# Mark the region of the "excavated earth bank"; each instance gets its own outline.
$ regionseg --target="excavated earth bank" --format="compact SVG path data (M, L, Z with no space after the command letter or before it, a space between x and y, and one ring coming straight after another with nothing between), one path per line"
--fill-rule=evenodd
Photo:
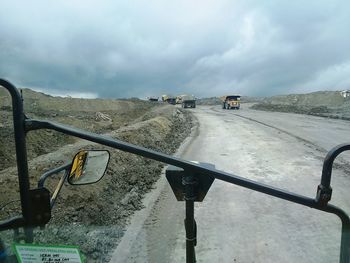
M164 164L148 159L91 143L83 140L78 140L50 131L35 131L28 134L28 154L31 160L29 164L31 186L35 187L41 174L53 168L70 161L79 149L109 149L111 157L107 172L101 181L93 185L77 186L64 185L52 212L52 219L44 230L35 229L35 243L74 245L79 246L87 262L105 262L110 258L109 254L118 243L121 238L130 217L135 211L142 208L142 198L146 192L151 191L153 185L158 180ZM58 98L64 102L66 108L59 109L59 103L55 104L57 99L49 96L44 99L40 93L40 99L35 100L39 94L26 95L30 98L30 105L35 105L36 109L26 107L29 116L43 119L48 118L78 127L86 129L118 139L169 154L174 153L181 143L190 133L192 125L192 118L190 111L182 110L173 106L134 100L115 101L91 100L79 100ZM19 205L18 198L18 185L14 163L13 140L11 136L11 112L7 102L3 101L0 113L4 120L0 129L1 137L0 144L1 148L0 155L1 163L0 182L4 190L0 198L0 221L18 213ZM52 191L58 182L60 174L47 180L46 187ZM12 239L12 230L0 234L9 246ZM42 101L50 100L46 107ZM43 107L38 110L40 102ZM104 104L108 105L104 111ZM52 110L46 111L50 106Z
M340 91L320 91L307 94L296 94L276 96L266 98L258 103L252 106L253 109L260 110L270 111L285 112L289 112L301 114L305 114L318 116L323 117L338 119L350 120L350 97L343 97Z

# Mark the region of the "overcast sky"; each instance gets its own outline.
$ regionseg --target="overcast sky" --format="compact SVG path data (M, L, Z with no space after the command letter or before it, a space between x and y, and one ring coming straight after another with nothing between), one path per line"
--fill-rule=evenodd
M27 87L53 94L73 94L88 97L144 97L154 95L191 93L199 97L219 96L230 93L240 93L244 95L257 96L309 92L319 90L337 90L350 89L350 1L251 1L247 0L229 1L124 1L91 1L87 0L39 1L0 0L0 76L21 87Z

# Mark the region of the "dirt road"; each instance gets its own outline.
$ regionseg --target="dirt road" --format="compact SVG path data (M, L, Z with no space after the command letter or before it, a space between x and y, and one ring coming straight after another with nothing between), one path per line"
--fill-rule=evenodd
M215 168L313 198L320 180L323 159L327 151L337 144L349 142L350 122L295 114L264 112L250 110L245 107L240 111L223 110L218 106L201 106L193 111L199 122L198 130L180 153L183 158L216 164ZM213 184L203 203L196 203L195 216L198 227L197 262L339 262L340 221L334 216L223 182L216 180ZM161 180L147 202L147 208L134 218L122 242L114 253L111 262L185 262L185 233L183 225L184 213L184 203L177 202L165 180ZM333 192L331 203L339 206L350 213L350 183L349 154L342 154L334 169L332 182Z

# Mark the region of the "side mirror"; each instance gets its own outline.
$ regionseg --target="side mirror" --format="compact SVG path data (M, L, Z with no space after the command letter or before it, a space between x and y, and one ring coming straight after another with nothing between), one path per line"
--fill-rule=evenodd
M110 156L109 152L105 150L80 150L75 156L72 162L72 165L68 177L68 182L73 185L79 185L90 184L98 182L104 175L107 168Z

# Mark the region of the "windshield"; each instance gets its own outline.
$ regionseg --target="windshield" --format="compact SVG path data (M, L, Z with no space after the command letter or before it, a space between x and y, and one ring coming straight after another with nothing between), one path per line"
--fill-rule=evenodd
M235 101L240 100L240 97L238 96L230 96L226 98L231 101Z
M3 2L0 20L1 46L0 87L0 224L5 230L0 232L0 262L25 262L30 260L40 262L123 262L185 262L189 257L201 262L345 262L347 248L342 247L342 224L338 217L330 212L334 204L349 214L350 208L349 152L341 153L334 162L329 185L321 181L326 154L339 144L349 143L350 125L350 51L348 3L340 1L313 3L261 3L257 1L220 1L199 3L184 1L174 3L152 2L125 3L113 1L100 3L73 1L20 3L16 1ZM14 85L21 96L16 102L6 89L6 80ZM23 100L24 111L19 116L13 114ZM17 226L5 227L7 222L18 216ZM23 136L15 136L15 129L25 129ZM25 159L28 159L28 177L24 177ZM26 182L33 192L23 195ZM48 199L41 190L44 186L49 191ZM350 244L349 238L343 236L344 244ZM45 213L52 217L44 223ZM26 158L17 158L22 151Z

